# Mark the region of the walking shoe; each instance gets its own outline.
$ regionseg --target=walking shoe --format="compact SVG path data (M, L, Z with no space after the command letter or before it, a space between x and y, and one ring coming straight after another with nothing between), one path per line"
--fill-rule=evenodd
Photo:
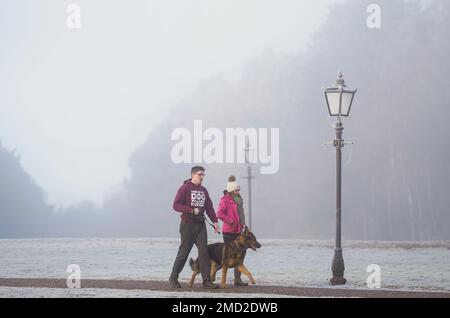
M178 279L171 277L170 276L169 281L170 287L175 289L177 288L181 288L181 286L179 282L178 283Z
M240 279L237 280L237 278L234 282L234 286L237 287L246 287L250 284L244 282Z
M219 286L213 283L209 280L205 280L203 283L203 288L208 289L217 289Z

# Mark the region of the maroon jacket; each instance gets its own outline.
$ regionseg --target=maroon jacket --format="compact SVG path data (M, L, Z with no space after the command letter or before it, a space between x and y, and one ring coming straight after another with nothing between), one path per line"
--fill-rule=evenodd
M178 189L173 205L173 209L178 212L182 213L181 217L182 221L188 223L192 223L191 217L194 208L200 209L200 213L202 214L206 213L212 222L217 222L217 218L214 210L213 205L206 188L202 186L198 186L191 182L191 178L183 182L185 183Z

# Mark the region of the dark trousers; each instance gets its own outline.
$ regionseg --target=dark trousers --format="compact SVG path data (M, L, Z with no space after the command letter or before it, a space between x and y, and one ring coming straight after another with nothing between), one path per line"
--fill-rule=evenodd
M226 243L234 241L239 235L238 233L225 233L224 231L223 236L224 243ZM241 273L235 266L234 270L234 274L236 282L241 280ZM244 252L244 256L245 258L245 253L247 252Z
M171 277L178 279L179 275L183 269L194 244L198 247L198 257L201 273L203 280L211 280L210 271L211 266L207 246L207 231L205 222L199 223L189 223L181 222L180 227L181 242L172 270Z

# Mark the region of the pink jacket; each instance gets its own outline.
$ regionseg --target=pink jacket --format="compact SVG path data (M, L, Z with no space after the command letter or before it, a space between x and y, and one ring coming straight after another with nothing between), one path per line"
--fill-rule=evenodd
M231 233L240 233L244 226L239 224L239 218L238 207L231 196L226 194L220 199L219 206L217 212L217 216L223 223L222 232Z

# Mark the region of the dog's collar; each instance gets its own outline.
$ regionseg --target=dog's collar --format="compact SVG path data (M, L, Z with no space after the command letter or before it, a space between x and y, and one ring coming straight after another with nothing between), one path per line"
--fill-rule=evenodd
M239 241L235 240L233 243L236 245L237 249L238 249L242 252L244 252L249 248L247 247L246 246L241 244Z

